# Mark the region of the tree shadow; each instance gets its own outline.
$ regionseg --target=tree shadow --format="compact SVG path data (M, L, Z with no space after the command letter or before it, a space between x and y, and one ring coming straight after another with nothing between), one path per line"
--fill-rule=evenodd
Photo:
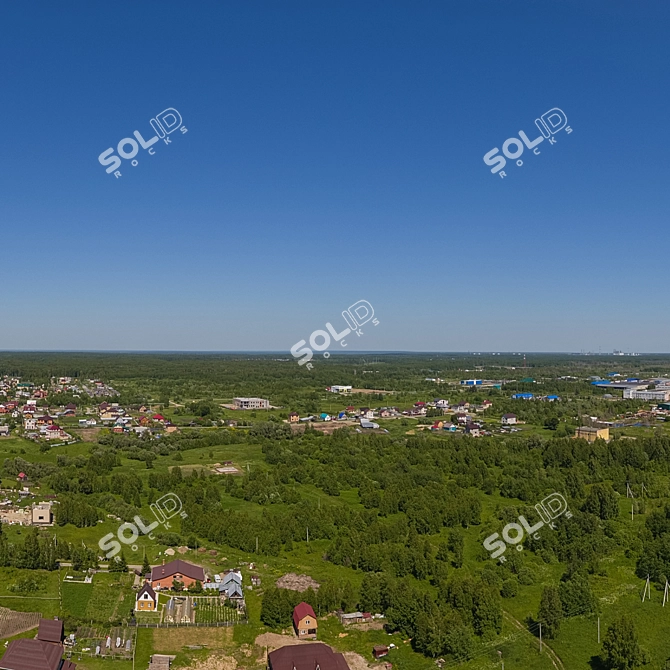
M603 660L600 656L592 656L589 661L589 665L592 670L608 670Z

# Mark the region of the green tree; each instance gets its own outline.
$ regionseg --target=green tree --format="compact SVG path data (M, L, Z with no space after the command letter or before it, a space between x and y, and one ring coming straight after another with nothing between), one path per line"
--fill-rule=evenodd
M603 520L614 519L618 518L619 514L618 496L610 484L597 483L593 485L587 497L582 510L598 516Z
M584 572L576 572L567 579L566 579L559 584L559 593L565 617L595 612L597 609L597 601L591 590L588 577Z
M454 567L459 568L463 565L464 538L461 532L457 530L453 530L449 532L447 544L449 550L453 555L453 562Z
M610 625L603 641L604 661L606 667L610 670L630 670L642 666L648 662L647 654L639 645L633 620L624 615Z
M559 633L561 621L563 617L563 611L558 589L553 586L545 586L542 593L540 606L537 617L538 621L542 623L542 632L543 636L551 639L556 637Z
M142 573L142 577L143 577L148 574L151 573L151 566L148 560L147 555L145 550L144 554L142 567L141 569Z
M128 571L128 567L126 559L123 551L121 551L119 555L115 556L109 563L109 572L118 573L125 573Z

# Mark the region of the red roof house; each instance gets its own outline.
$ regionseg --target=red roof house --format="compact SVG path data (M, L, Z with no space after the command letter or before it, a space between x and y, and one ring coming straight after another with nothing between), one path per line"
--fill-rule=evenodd
M316 639L318 625L315 613L309 604L305 602L301 602L294 608L293 617L293 624L298 638L303 639Z

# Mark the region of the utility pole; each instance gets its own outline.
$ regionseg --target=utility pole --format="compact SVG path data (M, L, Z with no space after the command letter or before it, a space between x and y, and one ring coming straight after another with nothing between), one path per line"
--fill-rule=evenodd
M307 543L309 543L309 529L307 526Z
M256 552L258 555L258 536L256 536Z
M646 580L645 587L643 593L642 602L644 602L646 596L650 601L650 576L648 575Z
M540 621L539 626L539 637L540 651L540 655L542 652L542 625Z
M598 617L597 622L597 639L599 645L600 643L600 617Z
M670 594L670 584L669 584L667 579L666 579L664 591L663 602L663 607L664 607L667 601Z
M632 503L631 508L631 519L633 522L634 518L634 506Z

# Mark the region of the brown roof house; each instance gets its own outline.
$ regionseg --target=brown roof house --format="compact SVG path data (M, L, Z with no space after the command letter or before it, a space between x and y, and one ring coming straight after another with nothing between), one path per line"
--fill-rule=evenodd
M293 624L298 638L303 639L316 639L317 635L317 629L318 625L315 614L311 606L305 602L300 602L295 608L293 614Z
M157 603L158 599L155 592L149 583L145 583L141 589L137 592L136 599L135 611L147 612L152 612L157 610Z
M186 588L195 584L196 581L205 582L205 576L203 568L189 563L180 559L177 559L166 564L153 567L151 573L151 585L154 589L159 588L171 588L174 579L183 583Z
M268 670L314 670L318 668L322 670L349 670L349 667L342 653L334 652L332 648L322 642L304 645L288 645L271 652L268 656Z
M37 639L20 639L11 641L0 661L0 669L5 670L75 670L76 665L67 660L62 659L64 634L62 621L44 619L40 619Z

